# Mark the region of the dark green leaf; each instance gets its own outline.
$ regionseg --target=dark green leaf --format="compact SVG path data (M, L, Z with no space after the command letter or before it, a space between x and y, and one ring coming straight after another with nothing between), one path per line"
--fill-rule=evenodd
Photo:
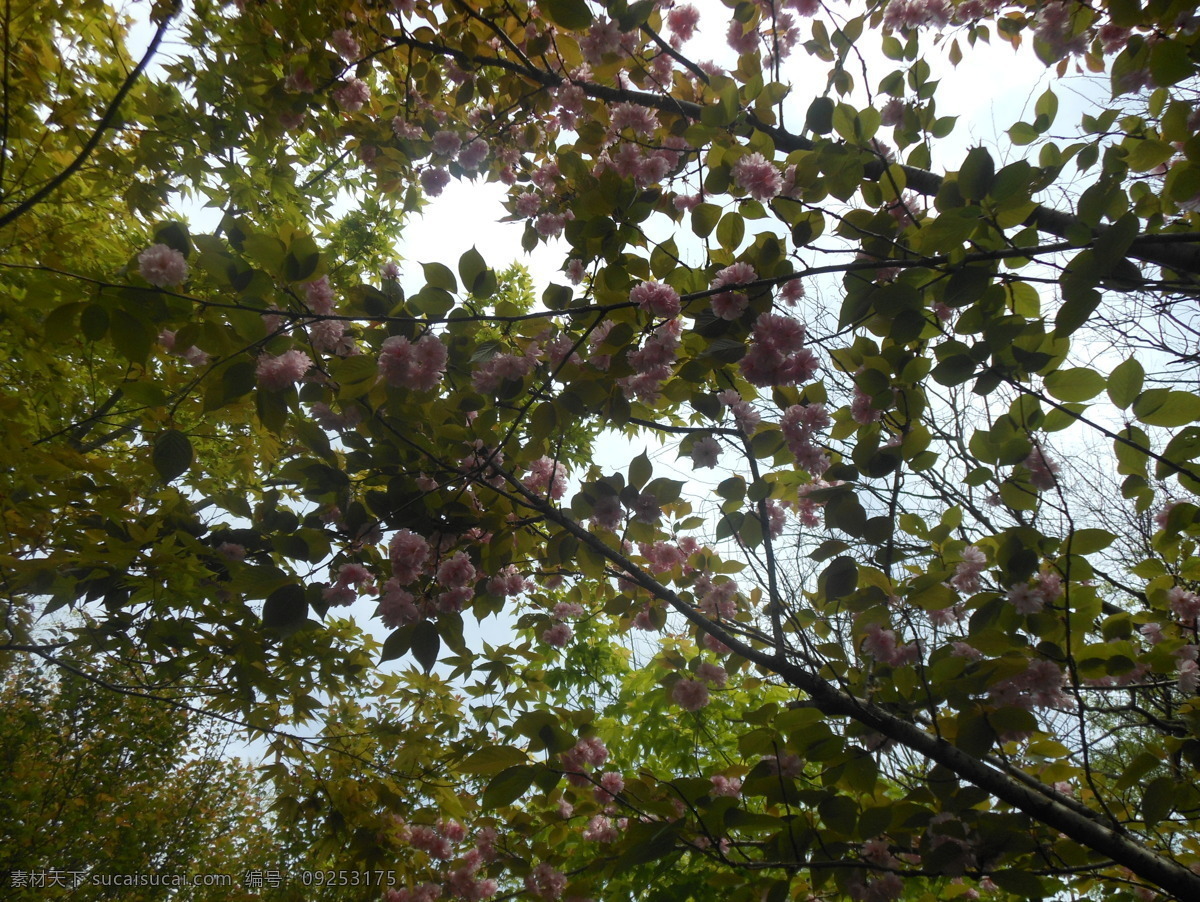
M168 428L156 438L152 452L152 459L155 469L164 480L169 482L187 471L193 461L193 450L187 435L177 430Z

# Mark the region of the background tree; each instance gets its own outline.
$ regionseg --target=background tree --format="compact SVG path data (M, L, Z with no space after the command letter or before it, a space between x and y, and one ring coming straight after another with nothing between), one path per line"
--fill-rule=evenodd
M114 653L145 662L158 680L196 679L212 708L276 740L280 800L315 862L398 862L392 898L628 896L653 879L676 898L720 882L734 898L1042 897L1064 892L1116 898L1199 895L1197 757L1196 433L1192 304L1197 274L1196 48L1189 7L1162 3L738 3L703 20L690 4L402 2L155 6L155 34L141 63L125 58L119 17L86 3L53 15L16 3L6 11L0 218L9 369L4 405L15 413L3 488L8 648L60 659ZM1093 73L1109 92L1064 139L1053 87L1007 132L1006 165L980 146L943 176L929 169L952 128L930 61L996 37L1027 44L1056 74ZM526 249L562 237L565 277L528 297L473 249L456 260L388 263L396 228L456 178L504 183ZM1149 535L1126 547L1078 484L1071 449L1098 447ZM328 732L321 756L290 744L280 725L303 726L363 684L379 686L381 706L341 710L356 729ZM194 234L166 210L176 197L204 197L223 217L212 234ZM29 624L68 605L93 617L60 649ZM687 55L694 29L718 27L735 53L724 70ZM514 636L475 648L463 621L519 613ZM801 57L826 68L819 97L797 96L791 69ZM390 630L381 648L334 608L350 605ZM169 32L187 45L157 77L145 68ZM420 667L372 683L373 666L408 656ZM596 453L606 432L636 443L621 460ZM54 216L81 201L98 228ZM1132 310L1154 313L1144 335L1124 329ZM391 697L401 698L403 733L388 733Z

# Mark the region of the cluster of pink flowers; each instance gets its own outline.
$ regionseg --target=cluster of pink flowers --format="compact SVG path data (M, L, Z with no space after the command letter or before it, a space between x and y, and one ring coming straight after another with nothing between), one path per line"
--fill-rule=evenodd
M477 391L487 394L494 394L504 381L522 379L534 369L537 361L530 356L504 353L494 355L481 363L472 374L472 384Z
M760 421L761 417L749 402L742 398L737 389L728 389L721 392L718 397L723 406L730 411L739 430L748 435L754 432Z
M888 629L884 629L877 624L872 623L866 627L862 647L863 651L879 662L895 667L916 663L922 657L919 643L915 641L898 646L895 631Z
M723 775L714 775L710 778L713 786L710 794L714 797L735 797L740 794L742 787L742 779L734 777L727 777Z
M607 804L613 801L619 793L623 791L625 787L623 776L619 773L610 771L601 775L598 786L594 789L594 797L602 804Z
M678 315L681 310L681 299L673 287L655 281L646 281L638 284L630 293L631 302L637 303L641 309L653 316L669 319Z
M1200 649L1197 645L1191 644L1178 649L1175 653L1179 660L1177 676L1177 686L1182 693L1188 696L1196 695L1198 687L1200 687L1200 665L1197 660Z
M804 761L793 753L785 753L781 755L775 755L762 759L767 763L770 774L793 778L799 777L803 773Z
M323 402L315 402L312 406L312 414L315 421L325 430L334 431L354 427L362 421L363 414L361 408L356 406L345 406L340 413L336 412L328 405Z
M717 583L712 582L706 574L696 581L693 590L699 600L697 605L700 612L711 618L731 620L736 616L737 608L738 585L730 579Z
M336 29L330 36L330 42L342 58L348 62L356 60L360 54L360 47L356 38L347 29Z
M265 354L258 358L256 375L259 386L265 390L278 391L289 387L302 378L312 364L311 358L303 351L291 350L277 356Z
M466 552L460 551L441 561L436 572L436 579L439 585L449 588L463 587L473 585L478 577L477 571Z
M815 436L830 425L830 418L824 404L791 405L785 412L780 423L782 433L789 449L796 458L799 465L814 476L821 476L829 467L831 462L824 450L815 444Z
M620 834L618 829L610 818L603 815L594 815L580 834L585 841L604 843L611 843L619 839Z
M586 775L588 768L601 766L608 760L608 751L604 743L599 737L593 736L580 740L569 750L561 754L561 766L574 786L590 786L590 781Z
M1049 45L1054 56L1079 55L1087 52L1088 44L1086 31L1073 35L1073 10L1071 6L1059 0L1043 4L1038 7L1034 37Z
M573 636L573 631L567 623L558 621L542 632L541 637L542 641L548 645L558 648L562 648L566 646Z
M372 580L372 575L362 564L350 562L342 565L339 569L334 584L325 587L322 593L323 601L332 606L350 605L360 593L373 594L377 591Z
M767 312L760 315L755 321L749 346L739 365L743 375L752 385L763 386L797 384L811 379L818 368L817 358L809 348L805 347L806 327L800 322L790 317Z
M672 367L677 357L682 331L682 325L677 317L658 327L639 350L628 354L628 360L636 371L635 375L619 378L618 383L627 398L636 398L648 404L657 402L662 385L672 374Z
M403 585L411 584L426 571L431 551L431 547L424 537L408 529L401 529L393 537L390 544L390 555L394 577Z
M438 197L451 181L450 173L441 167L431 166L424 169L420 174L419 181L425 194L431 197Z
M726 684L728 676L726 670L719 665L709 662L701 662L697 667L695 672L698 679L711 684L719 688L723 688Z
M709 690L703 681L685 678L677 681L671 689L671 699L686 711L693 712L705 707L710 702Z
M523 593L527 588L526 580L515 565L511 564L502 569L492 576L487 585L487 591L491 594L503 597L512 597Z
M357 78L351 78L337 88L333 90L332 95L334 99L342 109L348 112L357 112L370 100L370 88L365 82Z
M525 878L525 890L538 899L549 900L556 900L560 898L566 886L567 880L566 876L547 863L543 862L535 866Z
M696 7L689 3L674 6L667 14L666 23L668 28L680 44L689 40L694 34L700 19L700 14Z
M140 252L138 257L139 273L145 281L157 287L180 286L188 277L188 265L182 253L164 244L156 244Z
M1059 472L1059 466L1047 456L1041 447L1035 444L1027 458L1023 461L1023 465L1030 470L1030 481L1035 488L1044 491L1054 488L1057 483L1056 477Z
M564 496L567 488L567 479L566 470L564 466L551 458L543 456L530 465L530 472L522 481L522 485L530 491L538 494L545 493L552 499L559 500Z
M601 494L595 501L590 519L595 524L607 530L614 531L618 528L625 514L624 507L619 497L615 494Z
M1177 586L1169 590L1167 594L1167 601L1174 616L1188 626L1194 626L1200 615L1200 596L1193 592Z
M882 411L874 408L871 396L867 395L862 389L855 385L850 407L852 420L863 425L878 421L882 416Z
M721 454L721 446L713 436L704 436L695 442L692 447L690 453L694 468L715 468Z
M885 27L893 29L927 27L941 28L950 23L954 14L954 9L949 0L891 0L885 11L883 22Z
M756 200L761 201L768 201L779 195L783 184L783 179L778 167L759 153L751 153L742 157L733 165L731 174L736 185Z
M385 626L392 629L399 628L423 619L423 613L412 594L402 587L400 580L394 577L386 581L380 597L378 615Z
M176 349L175 338L176 332L164 328L158 335L159 342L167 352L182 358L193 366L205 366L209 361L209 355L197 346L193 345L181 351Z
M956 566L956 571L950 582L951 586L961 593L968 594L978 592L981 586L980 576L987 566L987 558L983 551L976 546L970 545L962 551L962 559Z
M448 358L446 346L433 333L427 333L414 343L401 336L392 336L384 342L380 352L378 364L380 373L389 385L417 392L431 391L439 384L444 375Z
M1064 710L1074 708L1075 700L1063 691L1066 681L1066 675L1058 665L1051 661L1043 659L1031 660L1024 671L989 688L989 696L999 705L1029 709L1036 707Z
M666 573L677 567L682 569L686 566L688 555L680 545L664 541L649 543L639 543L639 551L651 571L657 574ZM691 539L692 545L696 546L695 539Z
M714 314L720 318L727 320L737 319L747 307L748 299L745 294L731 291L715 293L710 300ZM758 277L756 272L750 264L745 262L737 262L717 272L710 287L716 289L731 285L742 285L755 281Z
M829 483L819 479L814 479L813 481L799 487L797 491L797 501L796 508L802 525L812 528L820 525L821 521L818 512L824 506L824 502L818 502L810 497L812 493L818 490L828 488L838 483Z

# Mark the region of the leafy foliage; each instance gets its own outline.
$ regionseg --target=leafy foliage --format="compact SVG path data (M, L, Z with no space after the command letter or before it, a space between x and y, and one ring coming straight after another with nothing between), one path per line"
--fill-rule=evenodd
M583 897L892 899L1200 896L1197 544L1200 524L1194 303L1200 190L1195 28L1180 4L903 0L855 6L734 2L721 11L642 3L293 2L154 6L154 38L138 61L125 53L127 23L105 4L13 4L6 14L0 188L3 379L5 649L59 663L138 660L160 683L205 686L205 706L266 742L286 860L316 869L388 872L394 882L316 887L330 898ZM943 74L993 38L1028 47L1055 76L999 147L975 146L944 176L930 169L957 122L938 108ZM503 186L524 248L564 248L563 276L541 285L474 248L455 259L393 262L395 240L454 181ZM727 34L728 68L697 64L686 50L696 24ZM1067 72L1082 74L1093 102L1075 130L1058 111ZM814 99L785 75L798 60L822 68ZM217 212L215 228L191 228L178 213L186 200ZM58 644L35 623L81 616Z

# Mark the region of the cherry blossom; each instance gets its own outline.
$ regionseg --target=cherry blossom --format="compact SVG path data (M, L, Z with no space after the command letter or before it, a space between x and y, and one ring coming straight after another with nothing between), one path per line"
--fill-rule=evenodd
M702 681L690 679L680 679L672 688L670 697L686 711L696 711L706 706L709 702L709 690Z
M188 263L181 252L164 244L155 244L141 252L138 257L139 272L143 279L157 287L168 287L181 285L188 278Z
M415 392L429 391L435 388L443 378L447 363L448 355L445 345L433 333L427 333L414 344L403 336L393 336L384 342L379 357L379 371L388 384L394 387L402 387Z
M292 386L301 379L312 364L311 358L303 351L292 349L278 356L267 354L259 356L256 368L256 375L259 386L267 391L279 391Z

